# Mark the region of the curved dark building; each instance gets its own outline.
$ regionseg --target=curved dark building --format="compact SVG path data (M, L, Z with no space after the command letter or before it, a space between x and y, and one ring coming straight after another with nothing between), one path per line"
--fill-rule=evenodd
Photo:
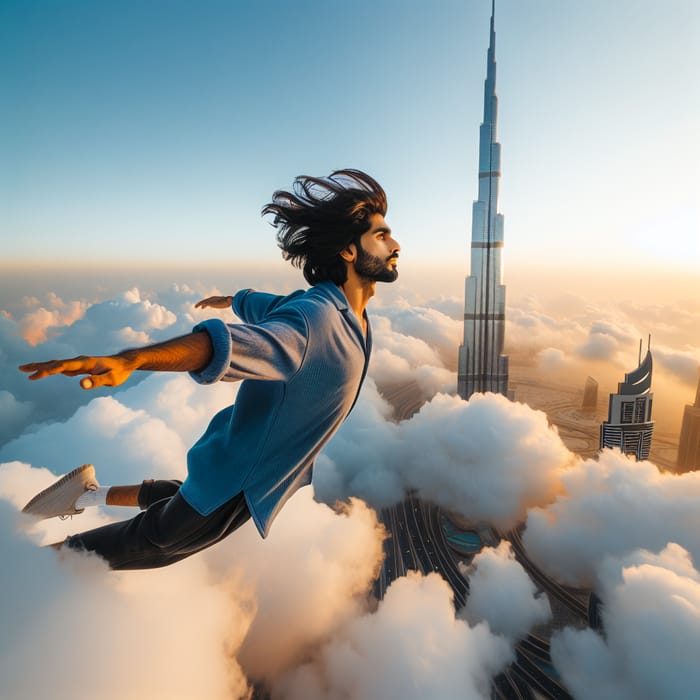
M648 348L646 356L632 372L625 374L625 381L618 384L618 393L610 394L608 418L601 426L600 435L600 449L618 447L623 453L635 456L637 460L648 460L654 424L651 419L653 395L650 391L653 365L651 352Z

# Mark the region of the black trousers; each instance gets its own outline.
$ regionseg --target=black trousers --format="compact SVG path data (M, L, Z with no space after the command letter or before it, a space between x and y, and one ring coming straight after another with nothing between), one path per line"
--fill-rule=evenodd
M247 521L251 516L242 492L206 516L200 514L178 493L182 482L162 480L156 481L143 481L138 498L142 512L129 520L113 523L68 537L63 545L78 550L93 552L104 558L112 569L145 569L163 567L183 559L220 541Z

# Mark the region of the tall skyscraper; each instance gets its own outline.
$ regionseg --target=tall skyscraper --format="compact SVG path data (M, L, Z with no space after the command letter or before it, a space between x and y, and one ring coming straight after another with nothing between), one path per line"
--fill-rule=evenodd
M484 115L480 130L479 148L478 199L473 202L470 274L465 283L464 339L459 351L458 380L458 394L466 400L474 393L491 392L508 395L508 357L503 355L505 319L505 287L502 283L503 215L498 212L501 148L497 140L497 119L498 103L496 91L495 31L494 26L495 0L492 0L492 11L490 25L490 40L487 57L487 72L484 91Z
M684 472L696 470L700 470L700 377L694 404L685 406L679 442L679 446L677 464L677 472Z
M592 377L588 376L584 386L584 392L582 404L582 408L585 410L595 410L597 406L598 396L598 382Z
M652 356L649 348L643 361L641 360L641 340L639 366L631 372L626 374L624 382L618 383L618 393L610 394L608 420L602 423L600 433L600 449L618 447L623 453L635 456L637 460L646 460L649 455L654 424L651 418L652 411L653 395L650 391L652 376Z

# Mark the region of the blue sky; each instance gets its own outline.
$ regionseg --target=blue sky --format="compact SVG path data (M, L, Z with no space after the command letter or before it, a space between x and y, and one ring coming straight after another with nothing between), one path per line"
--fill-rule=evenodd
M476 196L478 127L481 120L490 1L475 0L235 1L1 1L0 6L0 233L4 260L13 263L96 261L108 263L278 260L272 229L258 215L274 189L289 185L296 174L323 174L340 167L364 168L383 183L390 197L389 221L403 245L405 260L466 261L472 201ZM501 0L496 7L499 119L503 158L500 210L505 214L506 265L593 263L604 257L615 265L659 266L687 272L700 265L698 200L700 99L700 5L694 0L584 0Z

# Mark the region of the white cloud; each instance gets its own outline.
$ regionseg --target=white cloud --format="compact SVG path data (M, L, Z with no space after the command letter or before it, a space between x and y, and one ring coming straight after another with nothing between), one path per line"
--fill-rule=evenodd
M443 314L454 321L460 322L460 328L463 317L464 309L464 299L459 297L451 297L439 296L441 297L431 299L427 304L428 307Z
M617 319L613 320L598 320L591 323L589 335L598 335L609 336L622 343L632 343L640 338L640 331L630 323L626 321Z
M381 316L390 321L392 329L396 332L424 342L434 351L438 354L442 365L451 369L456 369L457 347L461 341L463 325L460 320L455 320L436 308L431 306L410 305L400 300L397 304L382 308L380 312Z
M222 382L215 385L202 386L196 383L186 373L154 373L141 382L118 395L119 402L134 410L144 410L150 417L159 419L178 435L183 444L188 447L195 442L204 431L212 417L219 411L234 402L240 383Z
M88 303L81 301L63 302L56 294L50 294L50 309L41 307L24 315L19 322L20 335L32 346L46 341L51 329L68 326L83 317Z
M676 349L654 344L653 351L653 356L658 365L666 369L679 380L685 384L691 386L697 385L700 368L700 348L687 346L682 349Z
M619 352L619 341L615 336L597 332L592 332L586 342L577 347L576 351L580 357L588 360L607 361L613 361Z
M97 558L68 553L60 560L53 552L41 549L16 530L16 515L4 501L0 501L0 557L11 564L0 578L0 598L3 602L3 623L0 632L0 674L3 698L10 700L50 697L58 700L98 698L109 700L137 697L184 699L199 697L228 699L243 696L246 680L226 651L225 642L236 644L238 629L246 623L244 611L237 609L224 588L208 584L203 560L192 559L179 567L141 574L110 572Z
M551 608L546 595L537 592L536 587L523 568L516 560L509 543L504 540L496 548L486 547L475 557L468 571L470 587L466 605L462 614L472 625L482 621L487 622L491 630L496 634L503 635L513 640L517 640L525 636L535 625L549 621L551 617Z
M619 556L642 547L659 550L669 542L676 542L690 551L696 561L700 561L700 541L697 535L700 530L700 471L678 475L661 471L651 462L637 462L617 451L605 450L594 460L586 460L573 469L563 472L561 478L565 493L559 495L553 503L529 510L523 540L528 552L543 569L560 580L575 585L590 585L594 578L595 567L605 556Z
M340 496L359 496L375 506L384 506L401 499L405 490L414 489L422 497L474 519L483 519L505 529L524 518L528 506L549 503L560 488L560 473L573 463L574 457L565 447L543 413L493 394L475 395L468 403L455 396L437 395L409 420L396 425L384 421L383 403L367 385L356 414L343 427L325 451L326 458L317 465L315 481L319 497L328 501Z
M450 587L436 573L425 576L413 572L408 577L397 579L388 589L376 612L353 619L339 631L310 662L295 669L275 684L274 689L280 698L287 700L365 700L372 698L422 699L427 697L481 699L490 697L490 680L513 659L512 649L504 638L493 635L485 623L472 627L455 616Z
M17 434L26 424L34 405L28 401L18 401L12 393L4 389L0 390L0 445L5 441Z
M357 500L336 515L329 507L314 501L311 489L302 489L287 505L276 521L268 538L263 542L250 524L207 553L206 558L216 576L237 582L238 589L247 593L242 596L256 612L238 654L239 660L250 678L272 682L282 674L303 661L350 619L367 610L367 594L378 573L382 555L383 528L378 524L375 513Z
M381 346L372 355L368 375L373 378L379 388L388 393L398 386L412 385L419 401L426 401L439 392L453 392L457 385L457 374L440 366L412 362Z
M62 342L69 343L75 347L82 347L91 352L113 352L123 348L118 344L123 341L122 334L141 334L151 342L178 334L177 316L166 308L147 299L142 299L139 290L135 288L115 299L93 304L86 311L84 317L65 330L61 336ZM98 349L90 350L91 345ZM167 335L162 334L167 329Z
M25 434L0 449L0 460L16 459L39 466L49 467L55 474L62 474L84 463L95 463L99 479L109 484L120 483L139 483L144 478L182 478L185 472L185 456L187 448L178 434L159 419L148 416L144 411L129 409L113 397L100 397L81 408L65 423L54 423L41 428L38 432Z
M672 543L656 556L641 549L623 559L607 560L599 572L599 590L603 605L604 637L591 630L574 630L569 627L552 638L552 659L577 700L629 700L665 698L676 700L693 700L700 682L700 667L697 662L697 651L700 646L700 577L691 565L687 552Z
M550 371L558 371L566 368L568 364L567 358L564 352L556 348L545 348L537 353L538 367L545 372Z

